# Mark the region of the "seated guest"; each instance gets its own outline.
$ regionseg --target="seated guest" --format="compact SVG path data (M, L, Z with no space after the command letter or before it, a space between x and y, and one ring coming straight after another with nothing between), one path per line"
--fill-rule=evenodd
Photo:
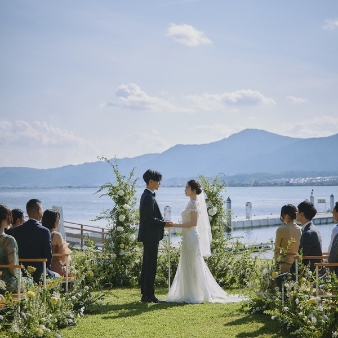
M332 212L333 216L333 220L336 224L337 223L335 227L332 230L330 243L328 248L328 252L332 251L331 250L332 244L335 237L338 233L338 202L336 202L334 207L333 208Z
M15 227L20 225L24 223L25 221L24 212L20 209L13 209L12 212L12 219L11 228L15 228Z
M12 220L11 224L6 231L7 234L11 234L11 229L15 228L15 227L20 225L25 222L24 217L24 212L20 209L12 209Z
M30 199L26 205L26 209L29 219L24 223L12 229L11 234L17 241L19 252L19 257L23 259L34 258L32 259L41 258L46 258L47 260L46 266L49 277L55 277L59 276L49 270L52 258L52 249L50 231L40 224L43 212L41 201L37 199ZM43 271L43 267L42 263L30 262L24 262L25 267L32 266L36 268L36 270L32 275L35 282L39 283Z
M51 234L52 246L52 253L65 254L70 254L71 250L68 248L69 244L65 241L60 233L56 231L59 225L60 220L60 216L59 212L52 210L48 209L44 211L42 219L42 225L49 229ZM53 255L51 266L51 270L58 273L62 276L66 276L67 267L69 275L69 267L66 266L66 257L54 257Z
M17 244L15 240L11 235L5 234L5 229L10 225L12 218L11 211L8 207L4 205L0 205L0 264L9 264L18 265L18 248ZM6 285L6 291L15 293L19 291L17 289L19 273L17 269L12 269L0 268L1 273L0 279L4 281Z
M290 268L294 261L294 255L296 255L298 251L300 242L301 234L301 228L295 223L297 209L294 205L290 204L284 205L281 209L281 220L285 224L277 228L276 235L275 243L274 258L276 262L281 262L281 273L289 272Z
M334 239L332 243L331 250L328 259L328 263L338 263L338 234L337 234ZM326 267L331 273L335 273L338 278L338 266L334 266L332 267ZM326 279L327 273L325 273L322 277L318 278L321 279Z
M315 226L312 221L313 217L316 215L317 211L313 204L307 200L305 200L298 205L298 209L296 215L296 220L301 223L303 228L299 248L299 254L302 254L304 256L322 256L322 243L321 236L319 232ZM302 261L304 265L309 265L311 271L313 272L315 268L314 264L321 261L316 259L303 259ZM288 272L280 275L276 279L276 285L281 288L282 283L287 277ZM295 263L294 261L289 271L293 274L295 273Z

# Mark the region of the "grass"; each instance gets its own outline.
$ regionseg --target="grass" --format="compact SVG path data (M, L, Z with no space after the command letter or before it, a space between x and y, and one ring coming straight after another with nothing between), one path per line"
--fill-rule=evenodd
M214 304L177 304L171 303L149 304L140 302L140 291L136 288L117 288L109 291L102 305L96 308L94 313L85 316L79 320L77 326L65 328L60 332L63 338L87 338L98 337L102 338L121 337L164 337L168 338L187 337L201 337L205 338L232 337L289 337L283 332L279 323L271 320L269 316L261 314L252 315L245 310L242 303ZM165 299L167 288L157 288L156 294L161 299Z

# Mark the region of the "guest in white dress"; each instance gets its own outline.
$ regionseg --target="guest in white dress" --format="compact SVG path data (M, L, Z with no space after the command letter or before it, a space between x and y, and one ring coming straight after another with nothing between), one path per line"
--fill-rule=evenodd
M181 253L177 270L167 298L165 302L192 303L202 303L207 302L216 303L239 302L245 298L237 295L229 295L217 284L203 258L211 255L210 248L211 238L212 240L210 224L207 212L205 201L200 184L194 180L189 180L185 188L185 194L191 199L182 213L182 224L173 224L173 226L182 228L182 238Z

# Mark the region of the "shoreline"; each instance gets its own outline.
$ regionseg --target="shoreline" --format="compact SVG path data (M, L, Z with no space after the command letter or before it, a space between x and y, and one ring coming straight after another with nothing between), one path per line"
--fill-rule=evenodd
M255 182L254 184L244 183L239 183L235 184L231 183L225 185L225 188L230 187L248 187L252 188L259 187L267 187L265 188L274 187L305 187L309 186L320 187L330 187L328 186L337 187L338 185L338 180L334 180L336 181L328 182L324 185L323 182L315 182L293 183L275 183L265 182L259 183ZM34 185L30 186L21 186L17 187L9 186L0 186L0 191L2 190L23 189L21 190L30 189L98 189L102 186L81 185L77 186L78 185L44 186L38 186ZM167 185L162 183L160 187L169 188L177 188L184 187L186 184L178 184L174 185L170 184ZM140 185L136 185L136 188L144 188L144 184Z

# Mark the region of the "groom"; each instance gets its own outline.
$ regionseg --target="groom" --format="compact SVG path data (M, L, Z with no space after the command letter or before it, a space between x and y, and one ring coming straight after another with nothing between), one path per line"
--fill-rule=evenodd
M164 231L164 226L168 227L172 225L172 222L165 222L155 198L155 194L154 190L158 190L162 176L160 172L148 169L144 174L143 178L146 184L146 188L141 196L139 209L140 215L140 223L138 237L138 241L143 243L143 258L141 276L141 292L142 296L141 301L151 303L159 303L159 301L154 294L154 285L157 267L158 247L159 241L163 239Z

